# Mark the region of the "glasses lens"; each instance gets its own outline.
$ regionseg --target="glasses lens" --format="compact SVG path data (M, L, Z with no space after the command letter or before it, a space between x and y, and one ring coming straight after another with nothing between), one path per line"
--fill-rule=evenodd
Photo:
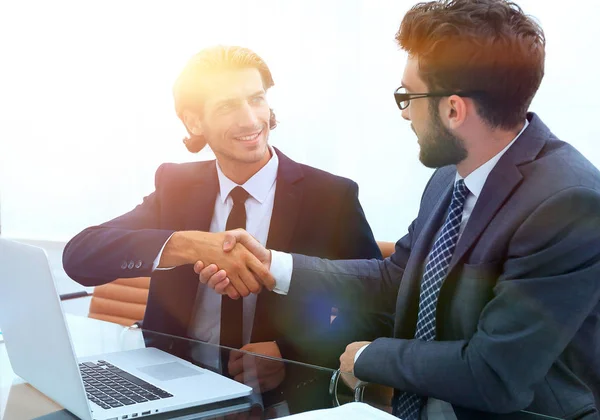
M409 103L407 92L405 88L401 86L401 87L398 88L394 94L396 102L398 106L401 110L403 110L408 107Z

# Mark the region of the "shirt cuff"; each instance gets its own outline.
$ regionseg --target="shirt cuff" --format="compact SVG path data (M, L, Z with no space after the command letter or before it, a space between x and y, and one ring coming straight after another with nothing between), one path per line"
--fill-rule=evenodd
M173 235L174 233L165 241L165 242L154 261L152 269L153 273L154 271L163 270L170 270L176 267L172 267L158 268L163 251L169 241Z
M368 346L370 344L367 344L365 345L359 349L355 355L354 360L354 364L356 365L358 359L362 353Z
M287 295L290 287L293 268L293 259L292 255L287 253L271 250L271 260L270 271L275 280L275 285L274 292L281 295Z

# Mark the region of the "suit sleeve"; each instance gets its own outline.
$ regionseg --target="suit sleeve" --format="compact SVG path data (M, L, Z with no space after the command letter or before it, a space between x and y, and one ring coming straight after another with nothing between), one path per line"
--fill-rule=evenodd
M302 306L321 301L345 311L351 312L359 307L365 312L393 313L398 289L408 257L414 223L409 229L409 233L396 243L396 253L384 260L371 259L365 260L344 260L334 261L296 254L292 254L294 267L290 288L287 298L296 301L292 304ZM335 349L331 340L335 340L335 334L330 338L324 338L323 334L312 331L311 335L304 337L293 336L293 340L278 340L282 355L287 358L306 358L295 356L296 352L309 355L310 359L305 362L338 368L338 358L342 354L333 352L340 347L340 341L335 342ZM314 349L321 349L317 353Z
M494 296L482 310L476 333L468 340L430 342L384 338L375 341L362 353L355 366L355 374L362 380L379 383L421 395L437 398L461 406L492 412L511 412L527 408L533 399L535 385L542 381L584 322L598 304L600 295L600 195L595 191L581 187L574 187L562 191L542 203L522 224L511 239L503 269L494 289ZM355 282L370 283L357 277ZM292 284L292 288L298 288L298 282Z
M167 240L175 232L172 230L160 229L160 207L158 190L161 176L165 165L161 165L157 171L155 179L156 189L153 193L144 198L143 202L131 211L119 217L100 225L87 228L72 239L66 246L63 253L63 265L66 272L71 278L85 286L95 286L108 283L118 278L147 277L151 275L154 260Z
M360 339L371 340L381 336L391 336L393 321L392 312L386 313L379 310L375 313L360 311L361 305L347 308L338 308L338 315L330 327L329 322L317 331L313 329L302 335L295 334L293 339L281 339L277 341L283 356L295 353L310 355L310 363L337 368L339 364L339 357L343 352L347 344ZM336 218L337 224L333 232L335 239L330 249L329 256L336 259L367 259L381 260L381 253L363 211L358 198L358 185L350 180L339 204L340 211ZM321 302L325 307L323 311L329 313L333 302L316 296L310 301L313 306L316 302ZM304 303L294 303L289 303L305 309Z
M296 254L292 254L294 266L290 288L287 296L292 299L305 301L319 298L330 302L337 307L350 310L360 307L367 312L394 312L395 303L406 263L404 254L408 255L410 233L397 242L395 253L383 260L339 260L335 261Z
M352 308L348 307L338 308L338 315L333 321L328 335L323 339L324 345L330 348L326 351L331 355L331 365L337 368L339 364L339 357L344 351L348 344L357 341L371 341L380 337L392 337L394 317L392 312L373 311L364 311L362 304ZM337 232L339 254L335 258L342 259L382 259L382 255L365 216L358 198L358 186L353 181L348 189L339 220L340 221Z

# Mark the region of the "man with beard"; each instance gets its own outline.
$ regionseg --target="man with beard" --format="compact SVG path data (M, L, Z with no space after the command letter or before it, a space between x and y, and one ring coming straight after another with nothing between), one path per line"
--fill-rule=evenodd
M542 29L515 4L504 0L443 0L417 4L405 16L395 39L409 54L401 85L394 94L397 104L419 139L421 162L436 169L421 198L419 213L405 236L397 242L394 255L382 261L333 261L266 250L244 231L230 232L224 249L248 248L275 274L275 281L265 277L262 284L293 301L319 294L342 306L360 305L363 309L395 311L394 337L350 344L340 359L342 371L352 373L359 379L394 387L393 412L403 419L434 418L453 419L520 418L519 409L562 418L597 419L600 402L600 174L597 169L569 144L558 140L536 114L527 112L544 74L545 38ZM232 284L225 273L215 273L215 265L196 264L201 280L221 293Z

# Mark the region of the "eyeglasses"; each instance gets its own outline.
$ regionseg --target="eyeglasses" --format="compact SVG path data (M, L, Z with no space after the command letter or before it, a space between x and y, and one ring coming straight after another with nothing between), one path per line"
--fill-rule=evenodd
M453 95L456 95L464 97L471 97L476 96L480 92L458 92L418 93L407 93L406 89L401 85L394 93L394 97L398 107L402 110L406 109L409 105L411 100L415 99L433 97L445 97Z

